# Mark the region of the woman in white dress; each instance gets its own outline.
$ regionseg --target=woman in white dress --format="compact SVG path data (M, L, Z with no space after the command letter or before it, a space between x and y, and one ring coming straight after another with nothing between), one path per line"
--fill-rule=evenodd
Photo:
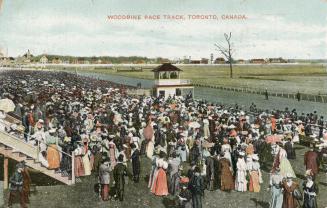
M242 192L248 191L247 190L247 183L246 176L247 166L244 159L244 152L240 152L240 157L238 158L237 165L236 164L237 168L235 183L235 190Z
M224 157L230 161L230 164L234 164L232 162L231 154L232 150L230 144L229 144L227 139L225 137L224 139L224 143L221 148L221 151L224 152Z
M91 175L91 166L89 157L90 151L88 145L89 141L87 137L88 136L84 137L82 141L83 141L83 155L82 159L84 167L84 172L85 176Z

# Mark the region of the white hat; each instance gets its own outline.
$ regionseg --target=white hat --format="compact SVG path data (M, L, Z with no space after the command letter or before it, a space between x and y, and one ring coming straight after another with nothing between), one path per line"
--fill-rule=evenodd
M258 161L259 161L259 158L257 154L253 154L255 155L252 155L252 159Z
M316 138L318 136L315 134L310 135L311 138Z
M51 128L49 131L49 133L55 133L56 131L56 129L55 128Z
M137 131L136 130L133 126L132 128L129 128L128 131L133 132Z
M132 141L134 142L138 142L139 141L139 137L132 137Z
M6 117L5 114L3 114L0 110L0 119L4 119Z
M13 124L9 127L13 130L16 130L17 128L17 124Z
M227 128L232 129L236 128L236 126L232 124L233 125L231 125Z

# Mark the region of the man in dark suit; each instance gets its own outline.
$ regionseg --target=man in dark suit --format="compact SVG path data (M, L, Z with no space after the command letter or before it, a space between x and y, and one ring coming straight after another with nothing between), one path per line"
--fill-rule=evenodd
M116 194L115 197L118 197L120 201L123 201L124 197L125 175L126 176L128 175L127 168L123 163L123 155L119 155L118 160L118 162L114 168L113 173L113 178L114 176Z
M200 168L198 167L197 166L194 170L195 173L194 174L191 179L190 184L190 188L192 195L193 208L202 208L202 199L204 195L204 191L205 187L204 184L204 180L200 173Z
M133 180L136 184L137 183L139 182L140 170L140 152L139 150L134 143L131 144L132 152L131 158L132 160L133 178Z
M291 139L293 138L289 137L287 142L285 143L284 147L287 153L287 158L290 159L296 159L296 156L295 151L293 147L293 145L291 141Z
M19 194L20 204L22 208L26 208L27 207L25 203L23 191L23 177L22 172L24 168L23 164L22 163L18 163L16 166L16 169L14 173L10 178L10 190L8 203L8 207L12 207L13 202L15 197Z

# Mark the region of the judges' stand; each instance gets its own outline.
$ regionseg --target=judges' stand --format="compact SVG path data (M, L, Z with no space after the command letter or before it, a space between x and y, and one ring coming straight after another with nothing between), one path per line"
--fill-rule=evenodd
M4 189L8 188L8 157L19 162L24 161L26 165L63 183L69 185L75 184L75 179L74 168L72 168L72 177L68 179L68 176L62 176L61 173L56 173L55 170L50 170L43 166L39 160L39 149L40 143L36 146L26 143L24 139L24 128L21 124L21 121L14 117L10 115L6 114L6 116L4 119L0 119L0 154L5 157L4 164ZM67 154L71 159L72 163L72 167L74 167L74 152L72 155L68 155L68 154L59 150L61 154ZM12 126L15 125L14 131L12 131ZM7 129L11 129L11 131L6 131Z

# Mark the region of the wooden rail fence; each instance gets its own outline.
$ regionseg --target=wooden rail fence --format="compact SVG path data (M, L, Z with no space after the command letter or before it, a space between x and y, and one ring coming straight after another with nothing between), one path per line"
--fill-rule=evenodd
M211 85L196 83L191 83L195 86L199 87L203 87L217 89L230 91L237 92L248 93L261 95L265 95L265 90L249 88L245 88L239 87L240 88L235 87L231 87L219 85ZM300 93L300 100L304 100L314 102L327 103L327 95L317 95L302 93ZM293 93L277 92L268 91L268 96L281 97L291 99L297 99L297 93Z

